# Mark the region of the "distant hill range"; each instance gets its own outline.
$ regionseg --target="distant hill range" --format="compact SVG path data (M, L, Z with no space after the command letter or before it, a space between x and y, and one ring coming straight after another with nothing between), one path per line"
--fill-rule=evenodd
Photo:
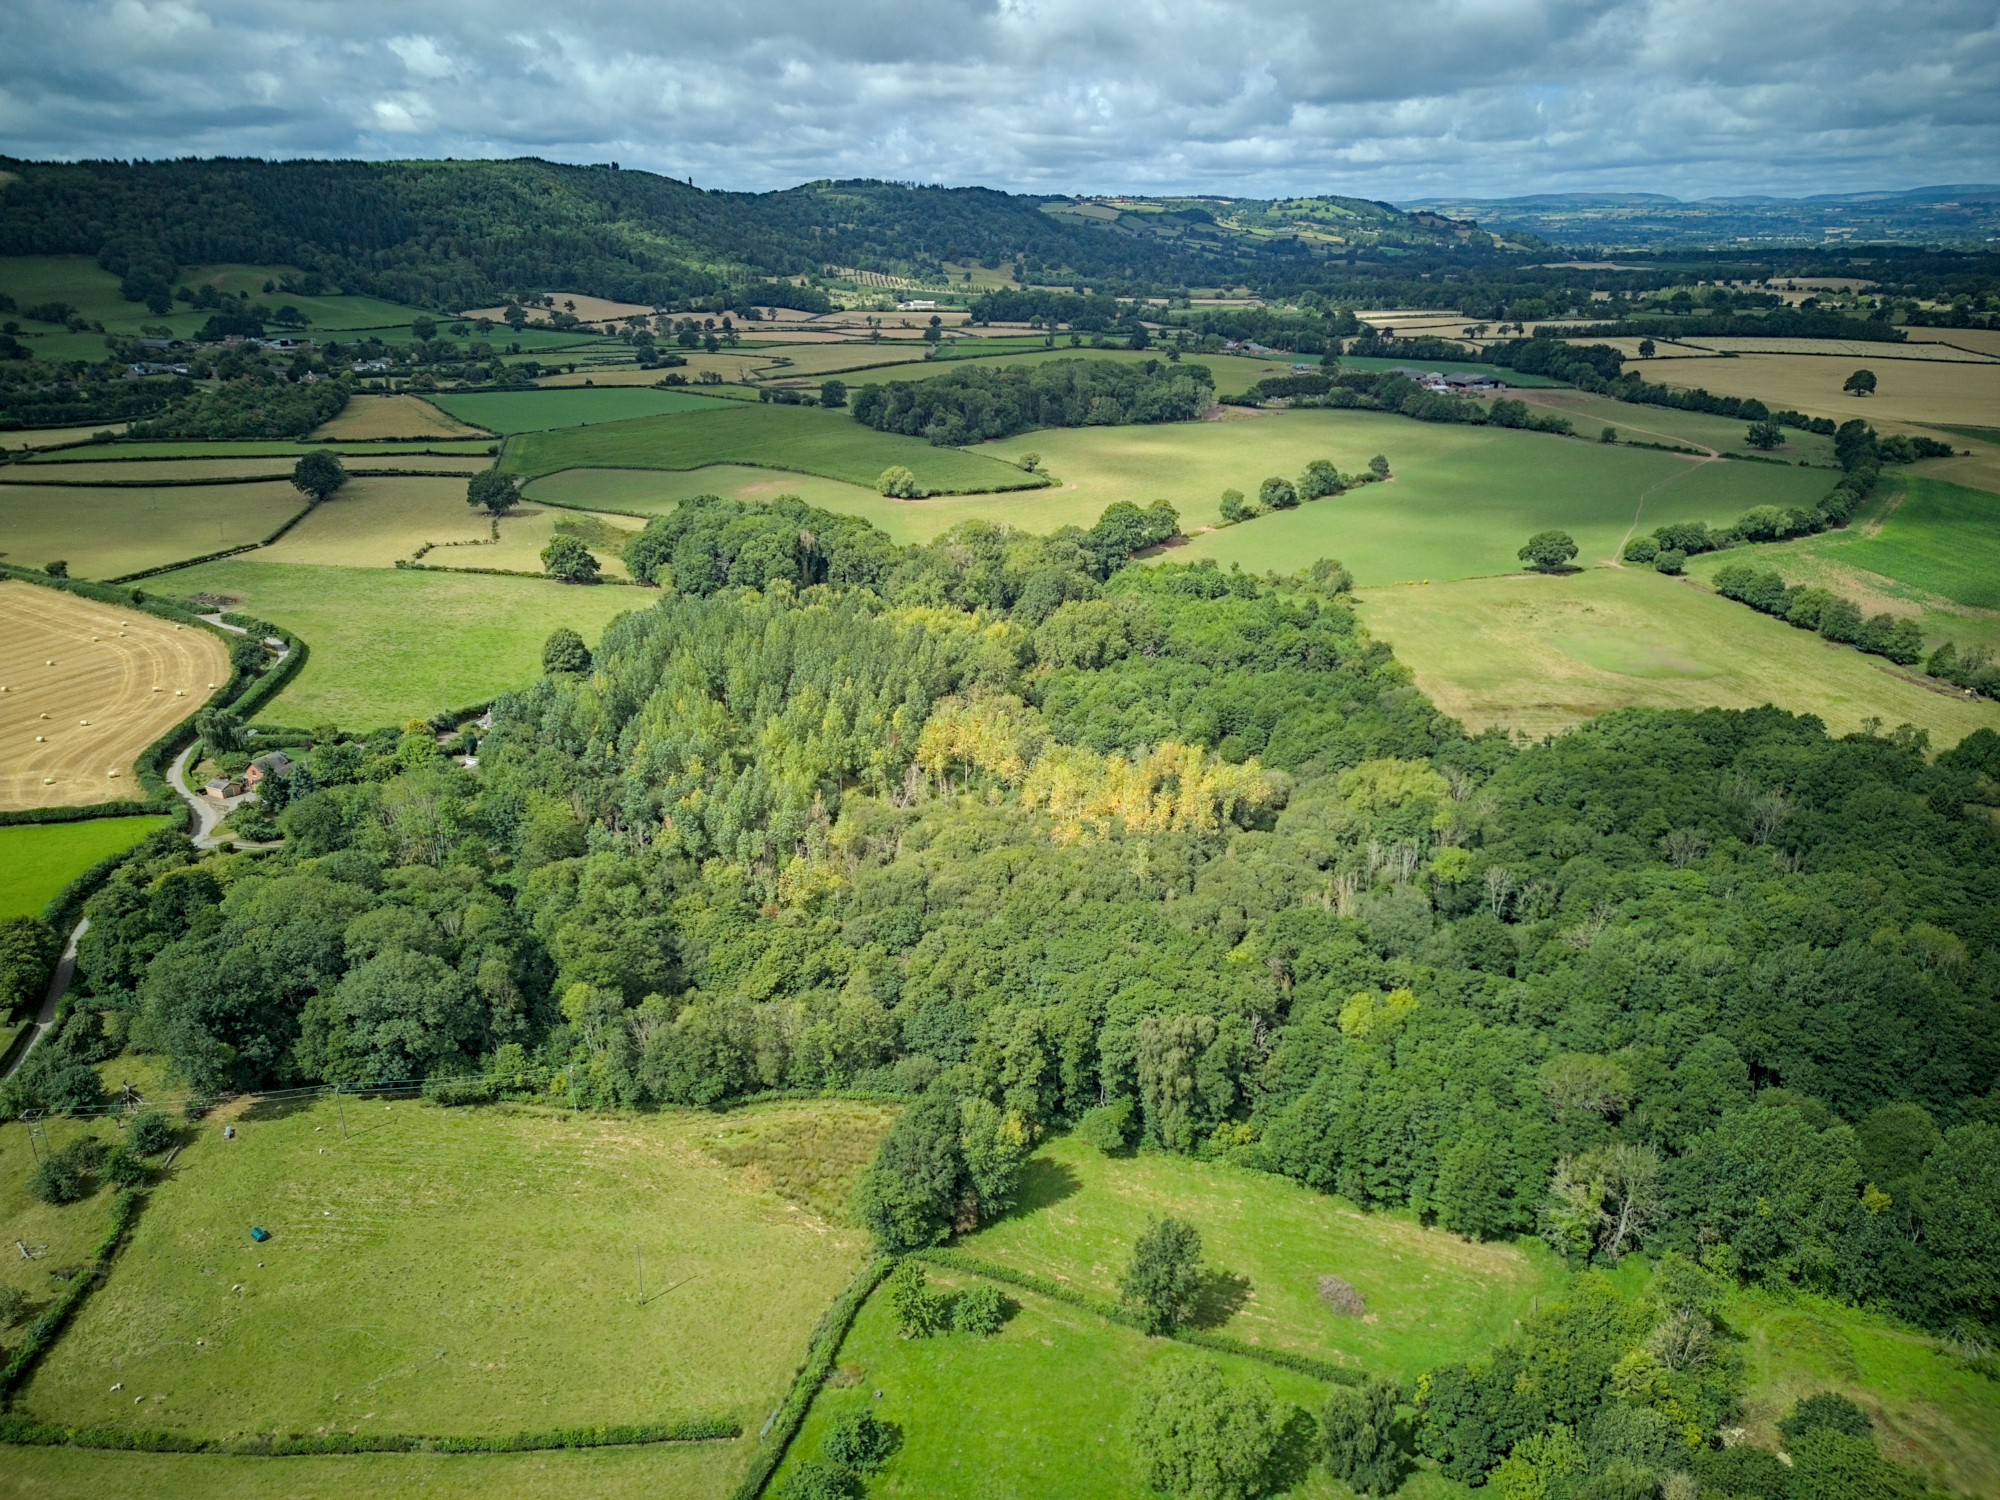
M679 180L607 164L577 167L538 160L393 162L217 160L45 163L0 158L0 255L88 254L124 280L130 300L161 297L182 266L227 263L296 267L337 288L445 310L490 305L512 296L556 287L649 306L754 294L754 301L817 310L826 298L809 286L786 287L839 266L932 284L963 282L974 267L1030 282L1124 292L1295 282L1317 263L1423 254L1465 264L1547 249L1539 240L1503 245L1468 221L1362 199L1090 198L1035 195L868 180L822 180L767 194L704 191Z
M1953 184L1905 190L1815 195L1794 199L1765 196L1720 197L1689 201L1652 193L1541 194L1507 199L1437 198L1401 205L1408 211L1476 220L1485 228L1509 235L1532 235L1559 245L1613 250L1695 246L1720 248L1867 241L1890 241L1978 245L2000 239L2000 184Z

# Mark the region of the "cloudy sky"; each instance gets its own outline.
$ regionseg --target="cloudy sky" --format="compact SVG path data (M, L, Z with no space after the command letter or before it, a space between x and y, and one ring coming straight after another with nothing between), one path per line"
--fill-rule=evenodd
M720 187L767 190L822 176L871 176L1038 191L1345 192L1390 199L1575 190L1787 195L2000 180L2000 0L922 0L0 0L0 153L58 158L199 155L402 157L537 155L576 163L615 160Z

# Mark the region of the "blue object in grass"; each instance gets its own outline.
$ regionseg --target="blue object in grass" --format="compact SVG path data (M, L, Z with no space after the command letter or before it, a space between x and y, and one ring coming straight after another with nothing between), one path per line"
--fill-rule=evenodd
M269 1232L261 1227L253 1226L250 1230L250 1235L253 1241L260 1243L267 1241L270 1237Z

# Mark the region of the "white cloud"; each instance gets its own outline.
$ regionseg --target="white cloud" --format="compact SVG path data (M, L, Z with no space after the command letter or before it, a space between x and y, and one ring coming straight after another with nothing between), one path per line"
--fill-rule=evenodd
M1659 190L1681 194L1820 191L2000 178L2000 7L1977 0L1551 0L875 0L825 8L778 0L576 0L559 7L519 0L359 0L312 6L275 0L9 0L9 46L0 57L0 148L16 156L538 154L565 161L620 160L712 185L763 190L818 176L888 176L1033 190L1347 191L1381 198L1582 188Z

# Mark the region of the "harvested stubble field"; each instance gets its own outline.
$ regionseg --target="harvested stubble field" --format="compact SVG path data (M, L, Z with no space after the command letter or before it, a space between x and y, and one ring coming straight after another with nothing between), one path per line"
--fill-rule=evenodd
M545 322L553 318L556 311L566 311L585 321L623 320L634 316L653 317L654 310L652 306L616 301L584 293L553 291L547 294L555 299L555 308L522 305L530 323ZM458 315L464 319L484 318L503 324L506 307L502 306L468 310Z
M1641 568L1590 568L1561 578L1524 575L1359 590L1363 620L1416 674L1416 683L1443 710L1476 731L1496 723L1535 737L1569 729L1598 714L1627 706L1748 709L1766 704L1821 717L1835 736L1854 732L1869 718L1927 729L1936 748L1946 748L1980 727L2000 728L2000 704L1973 701L1929 686L1878 657L1864 656L1688 583Z
M370 729L478 701L530 683L538 673L541 647L551 629L568 625L594 643L608 620L630 609L648 607L657 595L625 585L569 586L544 579L254 561L241 557L184 569L147 581L150 589L165 594L207 593L237 598L240 608L298 632L312 648L304 667L261 715L271 721L306 726L332 721L353 729Z
M300 443L276 440L214 441L145 440L100 447L80 447L39 455L29 462L36 464L146 460L251 457L282 457L293 460L307 453L328 451L341 455L344 461L396 457L413 460L415 456L486 456L496 444L492 438L469 439L423 439L406 442L372 442ZM422 466L412 461L407 466Z
M1703 387L1716 394L1757 397L1773 408L1789 407L1842 420L1858 416L1878 424L1885 422L1989 424L2000 407L2000 364L1952 364L1856 357L1852 360L1805 356L1745 354L1737 358L1675 368L1670 383ZM1863 399L1842 393L1841 386L1855 368L1872 368L1880 381L1875 395Z
M0 754L0 809L87 805L142 796L132 765L139 751L193 711L230 670L226 649L207 629L180 627L140 611L122 611L57 590L8 579L0 582Z
M65 560L74 576L98 579L113 578L260 541L305 509L305 498L285 480L208 486L180 485L155 488L93 488L15 484L0 485L0 555L13 564L39 568L51 559Z
M885 469L898 463L911 469L924 488L956 492L986 491L1032 484L1018 468L971 451L935 447L919 439L873 431L839 411L774 405L706 403L716 409L520 435L509 444L500 466L525 478L577 467L692 469L714 464L760 464L871 486Z
M915 1500L959 1500L972 1493L984 1500L1122 1500L1145 1492L1126 1430L1141 1383L1164 1363L1197 1360L1221 1365L1232 1380L1266 1382L1280 1403L1318 1414L1328 1395L1325 1383L1284 1370L1147 1336L1067 1304L1002 1284L1015 1309L999 1333L983 1340L963 1334L902 1340L885 1294L871 1297L842 1346L837 1371L822 1390L768 1493L782 1495L793 1471L817 1454L829 1427L842 1416L864 1407L901 1429L902 1446L868 1485L869 1493ZM1319 1466L1300 1464L1283 1492L1297 1500L1330 1500L1350 1494ZM1466 1492L1419 1474L1398 1492L1408 1500ZM934 1284L952 1289L977 1285L978 1278L934 1270Z
M1691 341L1704 347L1743 355L1757 354L1833 358L1852 361L1864 367L1875 361L1916 360L1935 362L1985 364L2000 362L1994 356L1937 343L1889 343L1873 341L1790 338L1758 338L1702 337Z
M138 1420L131 1393L143 1392L146 1427L215 1437L323 1432L501 1435L566 1426L716 1416L738 1419L752 1433L785 1390L814 1323L868 1253L863 1231L821 1218L704 1152L719 1123L706 1111L605 1119L502 1106L460 1110L358 1098L336 1105L226 1107L207 1118L152 1197L110 1280L96 1292L18 1398L22 1410L79 1424L130 1425ZM772 1107L774 1113L838 1116L865 1156L886 1126L881 1111L827 1101ZM646 1302L638 1304L635 1246L645 1258ZM251 1224L269 1229L269 1242L252 1243Z
M39 915L45 906L72 879L100 861L127 848L154 831L182 821L176 816L136 816L49 824L22 824L0 827L0 919L20 915Z
M1911 344L1942 344L1982 353L2000 359L2000 329L1966 329L1915 327L1906 327L1905 331Z
M511 434L601 424L663 414L711 410L712 399L675 390L614 388L599 390L571 390L540 392L492 392L440 395L436 403L450 414L495 432Z
M698 349L676 350L686 362L669 370L643 370L635 363L595 364L579 359L576 371L542 375L536 383L543 388L579 388L592 381L597 387L631 385L657 386L667 373L679 373L692 385L704 370L715 370L726 384L737 384L744 375L774 367L772 356L761 351L722 351L712 354ZM604 352L621 361L631 360L628 347L622 344L602 345Z
M450 438L479 435L477 430L418 397L405 394L389 396L358 395L350 399L340 414L311 433L314 439L366 440L404 438Z
M957 1244L970 1254L1113 1300L1133 1243L1152 1218L1172 1215L1202 1232L1204 1261L1228 1279L1212 1289L1199 1320L1237 1339L1412 1380L1422 1371L1496 1343L1537 1296L1549 1296L1567 1281L1558 1261L1538 1249L1467 1241L1399 1214L1363 1212L1343 1200L1274 1176L1159 1154L1107 1158L1072 1135L1053 1139L1034 1154L1024 1171L1020 1208ZM1365 1315L1338 1313L1319 1294L1319 1279L1328 1274L1345 1279L1366 1299Z

